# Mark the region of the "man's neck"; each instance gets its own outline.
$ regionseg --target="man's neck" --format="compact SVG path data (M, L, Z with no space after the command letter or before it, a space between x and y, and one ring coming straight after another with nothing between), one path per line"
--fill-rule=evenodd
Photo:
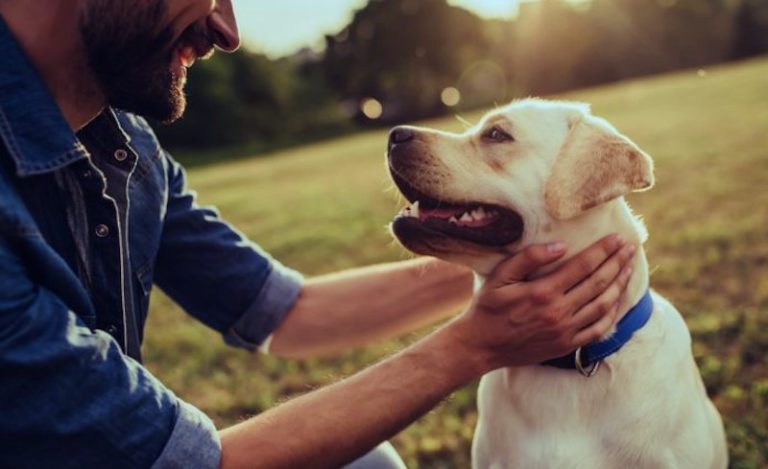
M78 0L54 1L0 1L0 13L23 50L44 81L70 127L74 131L78 131L99 114L105 105L105 99L88 67L78 28Z

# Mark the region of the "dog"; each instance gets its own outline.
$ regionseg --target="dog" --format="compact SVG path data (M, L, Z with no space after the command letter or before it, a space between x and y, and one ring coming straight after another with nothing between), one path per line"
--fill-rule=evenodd
M395 218L390 229L402 245L414 253L434 256L473 268L479 286L500 262L532 244L565 241L570 249L550 270L604 236L615 232L639 247L632 261L633 274L620 304L617 322L606 338L587 347L604 347L621 335L626 342L608 356L596 355L592 363L584 363L585 348L552 363L493 371L482 377L478 393L479 417L471 452L474 468L613 468L726 468L728 459L722 420L708 397L692 354L690 334L678 311L663 296L649 290L648 263L641 247L648 234L643 224L632 212L622 196L652 187L654 180L652 159L605 120L592 115L587 104L526 98L490 112L477 125L460 134L407 126L395 127L390 133L387 163L392 180L409 203Z

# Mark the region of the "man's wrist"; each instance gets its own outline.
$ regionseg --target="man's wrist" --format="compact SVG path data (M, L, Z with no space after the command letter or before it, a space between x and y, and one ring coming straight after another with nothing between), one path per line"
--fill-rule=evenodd
M442 351L456 367L456 378L462 381L459 385L464 385L494 369L492 357L490 352L479 347L474 347L468 339L461 318L450 322L433 333L430 338L438 349Z

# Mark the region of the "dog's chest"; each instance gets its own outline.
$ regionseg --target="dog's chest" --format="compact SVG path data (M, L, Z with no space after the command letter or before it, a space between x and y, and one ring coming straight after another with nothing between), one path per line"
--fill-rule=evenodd
M670 452L660 450L669 447L672 436L679 433L680 423L692 420L684 414L694 414L707 397L697 391L698 375L691 365L689 342L684 340L687 335L681 321L671 323L657 314L643 331L618 354L606 360L601 370L593 378L585 378L576 372L545 367L531 367L497 370L483 377L478 394L479 422L473 445L473 460L475 468L616 468L635 462L635 467L675 467L674 462L664 459L670 457Z
M552 373L564 373L558 370L547 370L522 369L518 370L498 370L483 376L479 391L479 403L480 421L476 434L476 451L488 459L475 467L550 467L563 457L583 459L591 467L599 467L593 457L595 447L599 446L599 437L583 431L584 422L578 422L578 416L583 413L590 413L590 409L579 409L576 396L569 392L566 380L553 378ZM522 461L526 464L507 466L512 460L516 464Z
M485 461L474 464L479 468L537 467L600 468L617 467L608 463L603 449L611 422L603 420L602 416L608 412L622 421L635 420L643 415L617 415L610 396L605 395L603 382L584 383L591 389L587 390L574 384L571 379L586 379L579 375L563 377L567 372L560 370L521 369L517 370L498 370L483 377L479 391L480 422L475 437L475 454ZM622 442L616 441L617 445L622 446ZM591 398L599 395L601 399Z

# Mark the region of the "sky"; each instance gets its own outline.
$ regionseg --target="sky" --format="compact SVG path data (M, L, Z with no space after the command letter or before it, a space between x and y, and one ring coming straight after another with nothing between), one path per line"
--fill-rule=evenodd
M368 0L233 0L239 23L240 31L246 46L255 51L265 53L273 58L292 53L305 46L314 47L321 46L324 34L337 32L349 22L354 11L364 6ZM513 17L518 0L447 0L450 4L461 6L487 18L508 18Z

